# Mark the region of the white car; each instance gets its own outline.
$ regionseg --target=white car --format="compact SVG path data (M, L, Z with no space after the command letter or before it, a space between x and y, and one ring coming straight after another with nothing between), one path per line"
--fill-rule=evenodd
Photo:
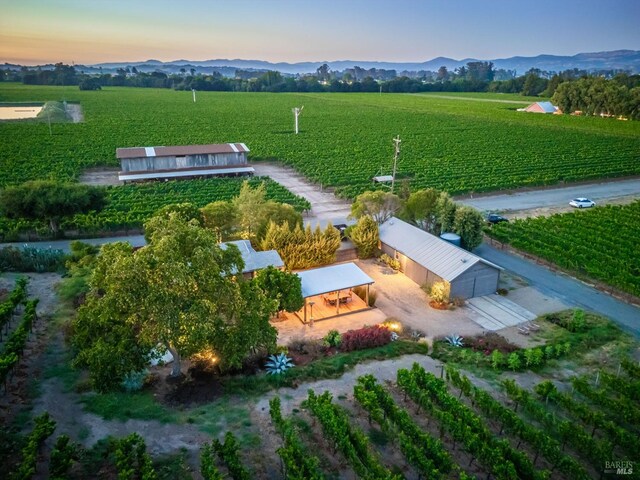
M586 208L593 207L597 204L595 202L589 199L585 198L577 198L572 200L568 203L573 207L578 208Z

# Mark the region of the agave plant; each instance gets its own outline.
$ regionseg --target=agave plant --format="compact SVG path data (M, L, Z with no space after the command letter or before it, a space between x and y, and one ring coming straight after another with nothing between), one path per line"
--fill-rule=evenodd
M287 357L285 353L281 353L277 355L270 355L268 360L266 363L266 369L267 373L274 375L278 375L283 373L290 368L292 368L294 365L291 358Z
M463 337L454 334L449 336L445 337L445 340L451 345L455 347L460 347L464 346L463 341Z

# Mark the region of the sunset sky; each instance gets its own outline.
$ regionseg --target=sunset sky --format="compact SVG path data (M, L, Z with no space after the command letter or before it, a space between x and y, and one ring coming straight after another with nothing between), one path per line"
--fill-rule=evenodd
M547 54L570 55L577 53L622 49L640 50L640 0L327 0L318 1L298 0L148 0L0 0L0 63L40 64L58 62L88 64L111 61L125 61L234 58L290 62L336 60L423 61L439 56L486 59Z

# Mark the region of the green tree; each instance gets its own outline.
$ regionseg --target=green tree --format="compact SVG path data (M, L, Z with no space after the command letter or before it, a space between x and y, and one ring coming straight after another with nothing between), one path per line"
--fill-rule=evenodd
M437 190L432 188L421 190L411 193L406 203L405 208L406 213L409 220L428 232L436 234L437 224L437 209L439 194Z
M460 236L463 248L464 248L470 251L482 243L482 230L484 221L481 214L476 210L471 207L463 206L456 209L453 231Z
M280 270L272 266L268 267L258 271L253 280L269 299L275 300L277 303L276 309L279 313L281 311L294 312L300 310L304 304L304 300L302 296L301 281L298 275Z
M58 231L60 219L66 216L102 209L105 204L105 192L103 188L79 184L61 183L45 180L28 181L22 185L8 187L0 192L0 209L8 218L17 218L40 219L48 222L51 230L55 235Z
M145 238L148 242L153 235L155 229L155 225L159 222L163 224L166 219L172 214L176 214L185 221L196 220L199 225L203 225L203 214L193 203L185 203L172 204L159 208L145 224Z
M391 192L379 191L368 191L361 194L356 198L351 207L351 217L358 219L363 216L367 215L371 217L379 224L384 222L391 217L400 209L401 205L399 197Z
M242 185L239 195L233 199L233 203L238 212L239 224L239 234L241 238L251 240L255 239L256 235L264 221L266 208L266 188L264 183L253 189L246 180Z
M222 242L234 239L238 226L239 213L237 207L234 202L226 201L215 201L207 205L201 209L203 220L203 225L214 232L219 242Z
M335 261L335 255L341 243L340 234L331 224L323 232L319 226L313 231L309 225L304 229L298 224L292 229L287 222L280 225L270 222L264 238L260 243L262 250L277 250L289 270L308 268L330 264Z
M436 208L437 224L434 233L432 234L439 235L444 232L451 232L454 228L455 214L457 207L456 203L451 198L447 192L441 192L436 203Z
M349 230L349 236L356 247L359 258L363 259L372 257L375 253L378 247L379 241L379 230L378 225L369 215L363 215L358 221L356 225Z
M148 358L151 347L161 343L174 357L172 376L181 375L182 358L209 348L218 356L221 369L239 366L246 355L257 348L271 348L275 347L276 333L269 321L277 302L268 299L256 285L234 274L244 267L239 250L233 246L221 250L213 232L199 226L197 220L186 221L175 212L166 217L157 217L149 244L134 252L131 247L113 246L99 257L91 281L91 290L86 303L79 312L74 331L82 330L83 335L74 338L78 352L78 363L87 365L93 378L103 375L99 370L105 367L112 370L114 378L110 386L129 372L139 370ZM104 366L94 360L101 348L111 349L109 358L101 357ZM101 322L108 335L95 335L95 324ZM105 323L118 326L121 330L115 330Z

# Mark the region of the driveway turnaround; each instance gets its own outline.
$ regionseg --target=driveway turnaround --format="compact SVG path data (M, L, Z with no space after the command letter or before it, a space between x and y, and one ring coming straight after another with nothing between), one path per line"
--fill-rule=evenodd
M487 260L499 265L530 282L532 286L551 296L558 297L566 304L595 312L611 319L621 327L635 336L640 338L640 308L626 303L596 289L580 281L563 274L554 272L544 267L510 253L496 249L486 244L482 244L474 253Z

